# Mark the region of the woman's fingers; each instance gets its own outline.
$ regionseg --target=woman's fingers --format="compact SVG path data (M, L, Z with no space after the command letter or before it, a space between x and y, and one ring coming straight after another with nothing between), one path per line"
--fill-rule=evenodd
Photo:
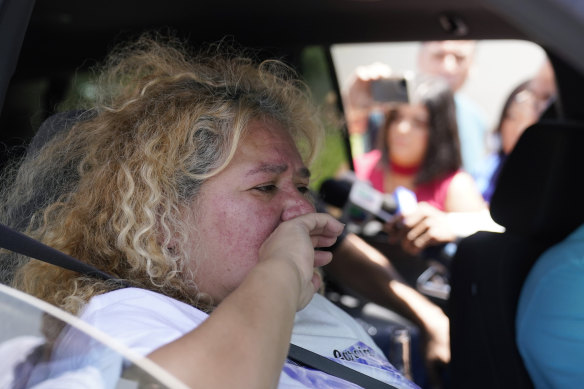
M416 211L404 217L403 221L405 233L402 237L402 246L404 250L412 254L416 254L425 248L434 244L447 242L453 239L452 233L449 227L445 213L426 203L421 202Z
M314 235L310 236L313 248L324 248L332 246L336 241L337 240L337 236L330 237L328 236L317 235Z
M312 279L311 281L314 289L314 293L315 293L321 288L323 281L321 273L317 270L315 269L313 272Z
M305 274L316 266L321 266L329 262L332 258L332 254L314 249L322 247L328 247L335 243L338 236L342 233L344 225L328 214L323 214L311 213L283 222L266 240L260 249L260 258L266 259L271 258L287 259L295 263L303 269Z
M330 215L322 213L313 213L300 216L295 219L303 222L311 236L335 238L341 234L344 228L344 224L340 222Z
M314 259L314 267L321 267L326 265L331 262L333 258L333 254L329 251L321 250L315 250Z

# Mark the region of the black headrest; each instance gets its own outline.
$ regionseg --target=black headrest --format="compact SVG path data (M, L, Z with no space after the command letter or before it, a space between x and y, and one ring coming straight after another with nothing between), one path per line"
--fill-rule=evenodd
M95 116L95 111L89 110L75 110L56 113L45 120L41 125L32 140L27 150L27 158L34 157L37 152L52 138L59 133L70 130L76 122L87 120ZM59 192L48 189L54 187L54 183L47 181L50 179L42 176L34 183L37 187L35 196L24 201L17 209L13 210L10 223L13 228L17 230L23 230L28 224L34 212L45 205L49 202L58 200ZM74 170L70 169L66 171L62 171L62 175L76 174Z
M54 136L58 133L69 129L77 122L87 120L95 116L95 111L89 110L74 110L70 111L66 111L57 113L47 118L41 125L32 140L28 148L28 153L35 152L41 148Z
M584 222L584 183L582 172L584 168L584 124L555 121L542 121L527 129L521 137L502 169L490 206L493 219L511 232L545 241L556 242L560 240Z
M584 74L578 69L562 58L556 55L552 52L548 51L548 56L553 66L557 88L556 106L558 117L564 120L573 120L584 121L584 111L579 97L584 87Z

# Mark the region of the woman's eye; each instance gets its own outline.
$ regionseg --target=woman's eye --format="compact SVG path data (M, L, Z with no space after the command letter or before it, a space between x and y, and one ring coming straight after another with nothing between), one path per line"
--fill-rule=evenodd
M309 188L306 186L299 186L298 189L299 192L303 194L305 194L309 192Z
M270 193L276 190L278 188L274 185L270 184L271 185L264 185L256 187L253 189L264 193Z
M428 123L426 121L417 119L418 120L414 120L414 125L419 128L426 128L428 127Z

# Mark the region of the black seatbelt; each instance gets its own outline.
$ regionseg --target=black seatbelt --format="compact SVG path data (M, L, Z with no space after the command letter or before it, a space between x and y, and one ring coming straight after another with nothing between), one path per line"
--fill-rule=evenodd
M295 345L291 343L288 355L289 359L301 365L309 367L314 369L356 384L366 389L397 389L391 385L366 375L358 371L345 366L313 352Z
M120 282L125 286L130 286L121 280L116 279L112 276L99 270L72 257L8 227L0 223L0 247L44 262L96 278ZM367 389L395 389L395 387L361 373L294 344L290 344L288 358L299 365L312 368L353 383Z
M66 254L12 229L0 223L0 247L35 259L86 275L104 280L113 280L124 283L123 281L117 279L110 275L82 262L77 259Z

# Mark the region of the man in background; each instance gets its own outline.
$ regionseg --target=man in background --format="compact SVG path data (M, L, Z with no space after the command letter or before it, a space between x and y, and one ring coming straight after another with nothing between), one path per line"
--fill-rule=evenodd
M461 40L457 41L430 41L422 43L418 55L417 62L418 72L425 74L440 77L447 81L455 95L456 113L463 165L466 171L473 173L478 169L486 154L486 146L487 126L484 114L478 105L462 92L461 90L468 78L472 67L476 46L474 41Z

